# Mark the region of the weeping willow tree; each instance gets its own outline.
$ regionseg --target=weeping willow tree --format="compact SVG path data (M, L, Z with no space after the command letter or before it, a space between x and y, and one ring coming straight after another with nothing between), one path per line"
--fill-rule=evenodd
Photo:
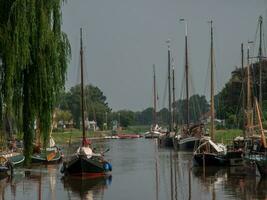
M44 147L47 143L51 125L53 107L58 94L64 87L67 67L70 55L70 46L67 37L61 30L61 12L62 0L0 0L0 8L6 7L4 11L8 13L2 25L2 31L0 31L4 39L1 46L2 52L0 49L3 64L1 72L2 82L3 103L5 103L6 109L6 113L11 116L16 116L16 120L21 126L24 142L24 152L26 159L26 163L29 163L33 148L34 128L34 123L37 118L40 125L40 130Z

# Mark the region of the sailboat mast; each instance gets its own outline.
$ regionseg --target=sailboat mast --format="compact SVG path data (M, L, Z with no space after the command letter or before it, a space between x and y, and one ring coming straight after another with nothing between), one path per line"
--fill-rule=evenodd
M170 62L170 42L168 39L167 43L168 47L168 89L169 93L168 91L169 108L169 130L171 133L172 129L172 119L171 104L171 77Z
M173 108L172 119L173 128L175 125L175 121L176 121L175 117L175 113L176 109L175 108L175 77L174 62L172 58L172 83L173 89L172 87L173 98L173 102L172 100L173 104Z
M259 102L261 108L262 106L262 55L263 57L262 52L262 22L263 20L261 15L259 18L260 34L259 52L257 53L259 53L258 58L259 56Z
M247 116L247 131L246 135L248 136L249 134L250 136L252 135L253 123L253 113L251 101L251 92L250 75L251 77L250 72L250 60L249 62L250 57L249 52L249 47L247 50L247 104L246 108Z
M258 104L257 99L255 100L256 108L257 115L259 126L261 137L261 141L263 145L264 148L267 148L266 139L262 123L261 118L261 114L260 109Z
M244 63L244 51L243 42L241 45L241 73L242 79L241 77L242 83L242 104L243 120L243 126L242 131L243 129L243 134L244 138L246 137L245 124L245 78Z
M251 92L250 79L250 64L249 59L250 55L249 54L249 47L247 50L247 109L248 111L251 110L251 99L250 101L251 96Z
M80 28L80 60L81 64L80 62L81 68L81 106L82 122L82 129L83 137L83 141L85 141L85 125L84 108L84 88L83 71L83 49L82 32L82 28Z
M210 93L211 97L211 109L210 107L211 111L211 140L215 141L214 140L214 128L215 130L214 123L214 71L213 67L214 68L213 64L214 60L213 57L214 59L213 44L213 27L212 25L213 21L210 21L211 27L211 45L210 49L211 65L211 89Z
M153 65L153 94L154 108L153 115L153 119L154 127L157 123L157 118L156 114L157 110L157 106L156 103L157 105L156 96L156 76L155 69L155 65Z
M183 18L178 21L183 22L184 22L185 26L185 68L186 84L186 119L187 131L189 131L189 123L190 121L189 116L190 118L189 113L189 78L188 76L189 72L188 55L188 44L187 31L188 33L187 21Z
M189 115L189 72L188 55L188 46L187 29L187 24L186 26L185 43L185 64L186 80L186 115L187 119L186 117L187 130L189 130L189 120L190 122Z

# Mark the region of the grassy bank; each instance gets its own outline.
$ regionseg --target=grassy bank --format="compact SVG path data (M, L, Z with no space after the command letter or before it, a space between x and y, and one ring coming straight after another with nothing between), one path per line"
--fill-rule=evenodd
M146 125L137 125L135 126L130 126L126 128L121 130L121 131L118 132L122 133L126 133L124 134L131 133L138 134L142 134L148 131L149 129L150 131L150 126Z
M73 130L63 131L53 132L53 137L56 143L59 144L66 144L70 142L75 142L80 141L82 137L82 133L80 130L76 129L71 129ZM124 134L142 134L150 129L150 126L145 126L141 125L139 126L130 126L117 132L117 133ZM86 132L86 136L90 138L97 138L107 136L112 134L112 130L108 130L106 131Z
M75 142L80 141L82 137L82 132L79 130L75 129L63 132L53 132L53 137L56 143L59 144L66 144L70 142ZM242 130L238 129L227 129L223 130L216 130L215 137L216 142L227 144L231 143L235 137L242 135ZM138 134L142 134L150 129L150 126L130 126L117 132L118 133L131 134L129 133ZM111 135L111 130L106 131L86 132L86 136L90 138L94 138L103 137L109 135Z
M75 129L74 129L70 131L55 132L54 131L52 135L54 139L57 144L66 144L70 142L76 142L81 140L82 136L82 131ZM111 131L104 131L88 132L87 130L86 135L89 138L103 137L107 135L110 135Z
M216 130L215 137L216 142L227 144L232 143L233 139L238 136L241 136L242 134L242 130L238 129L227 129L223 130Z

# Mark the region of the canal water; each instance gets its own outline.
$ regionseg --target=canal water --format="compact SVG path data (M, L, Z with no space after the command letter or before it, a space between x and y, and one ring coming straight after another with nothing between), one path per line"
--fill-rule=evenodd
M16 169L13 177L0 178L0 200L5 199L25 200L46 199L52 200L61 199L115 200L185 200L232 199L267 199L267 179L261 179L258 177L244 176L242 171L237 168L208 168L204 170L200 167L193 167L192 158L192 153L178 152L168 149L158 148L156 140L146 139L134 139L107 140L94 143L97 150L102 151L108 148L110 149L105 155L106 159L111 162L113 167L112 176L103 179L89 180L85 180L69 178L64 178L60 172L60 168L62 164L58 164L45 166L41 165L36 165L28 169ZM71 152L65 146L65 154Z

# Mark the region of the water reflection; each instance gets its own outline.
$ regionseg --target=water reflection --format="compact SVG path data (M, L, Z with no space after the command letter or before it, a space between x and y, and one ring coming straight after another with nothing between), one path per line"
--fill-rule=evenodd
M99 148L105 149L110 148L110 152L107 152L106 157L113 165L112 177L108 177L100 179L80 179L68 177L64 178L60 172L61 164L51 165L46 166L42 165L35 165L29 169L16 169L13 177L3 177L0 181L0 200L9 199L21 200L38 199L80 199L103 200L134 200L138 199L173 200L183 200L198 199L202 200L217 199L267 199L267 179L261 179L256 176L246 176L242 168L236 167L227 168L209 167L205 169L201 167L194 167L192 161L192 153L171 151L170 149L159 149L155 140L136 139L138 140L120 140L104 141L104 144L99 143Z
M64 187L68 192L68 193L71 191L77 195L80 199L84 199L93 200L95 195L96 195L101 199L103 199L104 194L104 190L106 189L108 185L110 185L112 180L112 176L109 176L105 177L98 178L92 179L86 179L75 177L63 177L62 180Z
M9 181L9 176L4 176L0 177L0 200L4 200L5 192L5 188Z
M267 199L267 190L266 192L267 184L267 178L261 178L257 176L247 176L241 171L239 167L220 168L216 167L211 167L204 169L199 167L197 168L193 168L193 172L194 176L198 178L206 189L212 190L212 194L213 198L211 199L216 199L216 192L224 192L226 196L230 199Z

